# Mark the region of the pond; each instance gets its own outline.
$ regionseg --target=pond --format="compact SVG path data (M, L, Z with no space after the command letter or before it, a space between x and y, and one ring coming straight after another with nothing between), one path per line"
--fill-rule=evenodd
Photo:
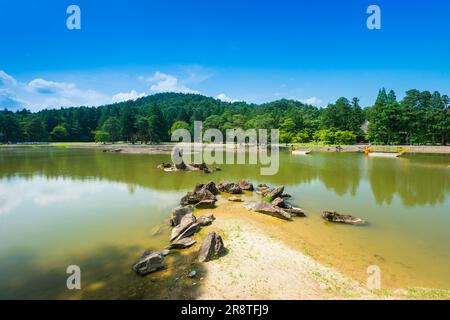
M381 268L383 285L388 288L419 286L437 288L450 288L450 178L450 155L409 155L401 159L379 158L368 158L358 153L314 153L310 155L296 155L280 152L280 169L278 175L261 177L259 167L254 165L221 165L222 170L208 175L197 172L181 172L167 173L157 169L158 163L170 161L170 155L148 154L118 154L104 153L100 150L55 148L26 150L0 150L0 299L19 298L159 298L172 297L170 290L176 290L173 282L159 283L157 277L140 278L131 271L131 267L144 249L166 247L170 231L167 222L171 209L177 205L182 195L198 182L249 179L256 183L266 183L270 185L285 185L286 191L293 196L292 202L305 210L307 218L284 223L278 230L281 238L324 264L331 265L344 273L362 281L366 278L368 265L377 265ZM326 224L320 217L322 210L332 210L365 218L370 223L363 227ZM83 290L76 292L66 290L66 268L70 265L78 265L82 268ZM169 280L171 275L168 270L161 275Z

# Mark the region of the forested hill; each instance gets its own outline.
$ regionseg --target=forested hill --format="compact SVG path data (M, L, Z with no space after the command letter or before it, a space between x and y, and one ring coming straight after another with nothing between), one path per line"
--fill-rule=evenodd
M14 113L6 110L0 112L0 142L6 143L10 142L79 141L124 141L152 143L170 140L170 131L179 128L192 129L193 121L198 120L204 121L203 128L217 128L224 131L229 128L257 129L262 128L280 128L280 142L287 143L315 141L340 144L367 141L374 143L431 143L435 144L446 143L450 129L449 98L437 92L410 90L402 100L398 101L393 91L387 92L381 89L373 106L362 109L357 98L350 100L342 98L324 108L320 108L292 100L281 100L259 105L242 102L229 103L196 94L166 93L151 95L137 100L96 107L79 107L44 110L34 113L25 109ZM361 128L368 119L369 123L368 132L363 132Z

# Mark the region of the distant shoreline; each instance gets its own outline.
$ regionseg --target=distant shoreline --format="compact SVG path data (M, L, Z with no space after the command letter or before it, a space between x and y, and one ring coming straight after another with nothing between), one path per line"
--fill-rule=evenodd
M152 145L130 144L125 143L109 144L101 144L89 142L88 143L78 142L69 143L23 144L0 145L0 150L17 149L25 149L66 148L97 149L102 149L107 151L118 150L122 153L143 154L166 154L170 153L175 143L165 143ZM302 150L314 152L363 152L367 145L360 144L352 145L330 145L308 144L291 144L287 145L283 144L278 147L283 151L289 151L291 146L297 150ZM437 154L450 154L450 146L418 146L396 145L371 145L374 152L398 152L404 149L409 149L408 153ZM221 145L204 144L210 146L225 146Z

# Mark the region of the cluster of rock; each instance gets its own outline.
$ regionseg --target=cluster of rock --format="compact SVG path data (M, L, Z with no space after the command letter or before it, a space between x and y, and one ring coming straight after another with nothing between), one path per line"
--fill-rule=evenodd
M216 186L214 182L209 182L206 184L197 184L193 191L189 192L184 196L182 198L180 202L182 206L192 205L199 209L215 208L214 207L217 200L216 195L218 195L219 191Z
M222 192L234 195L242 194L243 190L248 191L254 191L263 197L261 201L253 203L247 203L243 205L250 210L285 220L291 221L293 217L305 217L303 210L293 206L287 201L291 196L284 192L284 186L270 187L265 184L260 184L255 187L250 181L243 179L237 183L233 182L222 182L217 185L211 181L205 184L197 184L194 189L181 198L179 207L172 210L170 220L172 228L169 248L161 251L145 251L133 268L137 274L144 275L156 271L165 267L164 258L172 249L184 249L193 246L197 241L190 238L203 227L210 225L215 219L213 213L195 218L194 209L214 208L217 201L216 196ZM226 250L221 236L214 232L210 232L202 244L198 254L199 262L206 262L223 255ZM335 212L324 211L322 217L326 220L331 222L353 224L365 224L364 220L348 215L342 215ZM241 198L234 196L227 200L234 202L242 202Z
M133 268L136 273L140 275L145 275L164 268L165 267L164 256L170 253L170 250L188 248L194 245L197 241L191 238L196 233L203 227L210 225L215 219L213 214L204 215L197 218L194 214L194 208L212 208L217 200L216 196L219 192L214 182L209 182L205 184L198 184L192 192L188 192L180 201L181 206L172 210L170 220L172 228L169 248L161 251L145 251ZM221 256L225 253L225 248L221 236L212 231L203 242L199 251L199 262L205 262Z
M181 162L181 164L163 163L162 163L157 167L167 172L184 171L201 171L205 173L210 173L215 171L219 171L222 170L218 167L209 167L204 163L198 164L194 163L188 164Z

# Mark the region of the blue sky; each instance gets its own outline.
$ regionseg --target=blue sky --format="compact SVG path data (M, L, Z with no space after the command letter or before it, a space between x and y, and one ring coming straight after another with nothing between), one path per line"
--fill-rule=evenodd
M41 108L76 105L97 105L164 91L193 92L229 100L242 100L259 103L285 98L307 101L322 106L342 96L360 98L364 106L372 103L380 87L393 88L400 98L407 89L437 90L450 95L450 25L447 18L450 13L450 0L390 0L342 0L290 1L236 0L218 1L130 0L126 1L110 0L42 0L38 1L0 0L0 107L18 108L24 106L37 110ZM81 30L68 30L66 26L66 9L71 3L81 7ZM381 7L381 30L369 30L366 26L366 9L371 3Z

